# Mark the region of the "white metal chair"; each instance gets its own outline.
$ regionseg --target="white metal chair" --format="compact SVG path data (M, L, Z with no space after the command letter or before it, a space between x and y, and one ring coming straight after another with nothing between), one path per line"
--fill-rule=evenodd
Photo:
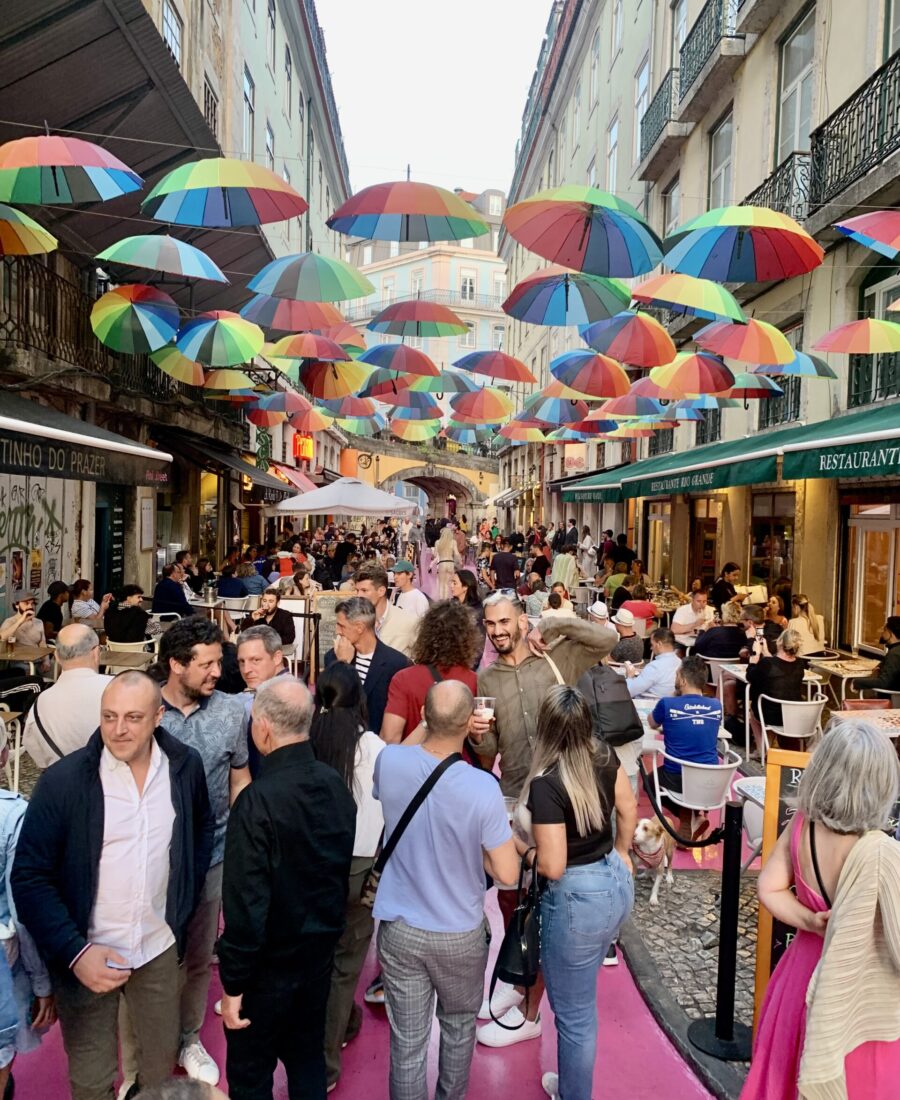
M286 647L284 652L290 663L293 674L296 675L300 663L305 659L306 651L306 640L308 625L308 620L303 617L308 611L310 600L296 598L289 598L280 600L279 607L289 612L294 619L295 629L295 641L292 646Z
M116 642L108 640L105 646L111 653L116 652L129 653L140 652L157 653L159 646L159 637L133 642ZM127 665L118 666L107 662L106 667L107 674L114 675L131 667Z
M762 732L762 743L760 747L761 764L765 766L765 756L769 746L769 733L773 733L786 740L808 740L821 733L821 715L826 702L826 696L820 692L811 701L782 700L763 694L758 697L757 704L758 715ZM780 705L782 715L781 724L766 723L764 716L764 701Z
M222 598L222 609L226 611L242 615L251 609L249 603L250 599L249 595L242 597L226 597Z
M706 657L701 655L701 658L707 665L710 682L721 699L722 695L721 676L723 666L729 664L735 664L734 659L726 658Z
M746 871L761 852L763 838L764 816L764 810L759 804L748 796L742 787L744 783L759 782L754 776L746 779L736 781L733 786L733 793L741 800L743 805L742 826L750 849L750 853L742 865L742 873Z
M175 612L167 612L161 613L149 612L149 616L151 620L159 624L163 630L168 629L174 622L178 622L182 616Z
M736 751L729 749L719 758L725 761L714 765L700 764L679 759L663 752L655 756L653 762L654 788L658 803L664 790L667 799L676 805L696 811L722 810L727 800L734 775L743 760ZM682 791L676 792L660 786L658 764L660 754L664 760L681 766Z

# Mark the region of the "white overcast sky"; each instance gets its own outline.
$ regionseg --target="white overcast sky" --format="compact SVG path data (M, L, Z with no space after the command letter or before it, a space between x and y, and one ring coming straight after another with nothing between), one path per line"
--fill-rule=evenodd
M479 192L492 187L507 190L513 173L515 148L526 98L551 8L551 0L318 0L317 13L324 35L354 191L373 183L404 178L409 163L414 180Z

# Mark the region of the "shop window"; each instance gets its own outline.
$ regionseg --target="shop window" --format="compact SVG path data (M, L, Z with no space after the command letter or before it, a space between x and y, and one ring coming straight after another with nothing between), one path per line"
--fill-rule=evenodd
M671 575L671 506L670 502L646 501L644 507L644 558L647 575L654 581L664 579L669 580Z
M715 442L721 439L721 432L722 410L716 409L704 411L704 420L696 422L696 432L695 441L698 446L709 443ZM759 402L763 405L768 402Z
M793 569L795 498L794 493L760 493L753 496L750 534L750 571L747 583L753 585L765 585L770 591L789 596Z
M858 407L891 397L900 396L900 354L883 354L879 355L854 355L850 357L849 372L848 407ZM864 290L862 316L892 320L897 316L887 312L888 305L900 298L900 277L896 274Z
M657 431L648 439L648 455L651 456L659 455L671 452L674 448L674 429L669 428Z
M853 505L845 535L845 562L841 636L842 644L877 651L885 619L900 612L900 504Z

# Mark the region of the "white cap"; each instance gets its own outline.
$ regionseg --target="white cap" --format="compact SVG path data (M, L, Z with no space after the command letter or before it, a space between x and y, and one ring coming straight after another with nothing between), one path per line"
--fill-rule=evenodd
M627 609L621 607L613 618L612 621L627 628L633 627L635 619L633 613Z
M609 619L609 613L607 605L603 602L598 600L591 605L589 609L589 614L596 618Z

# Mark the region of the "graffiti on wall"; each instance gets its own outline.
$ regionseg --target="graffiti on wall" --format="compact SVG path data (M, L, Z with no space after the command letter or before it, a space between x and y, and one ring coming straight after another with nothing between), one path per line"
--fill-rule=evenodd
M5 604L11 604L21 590L33 590L42 595L53 580L63 579L65 531L64 516L65 482L57 479L12 476L0 476L0 611Z

